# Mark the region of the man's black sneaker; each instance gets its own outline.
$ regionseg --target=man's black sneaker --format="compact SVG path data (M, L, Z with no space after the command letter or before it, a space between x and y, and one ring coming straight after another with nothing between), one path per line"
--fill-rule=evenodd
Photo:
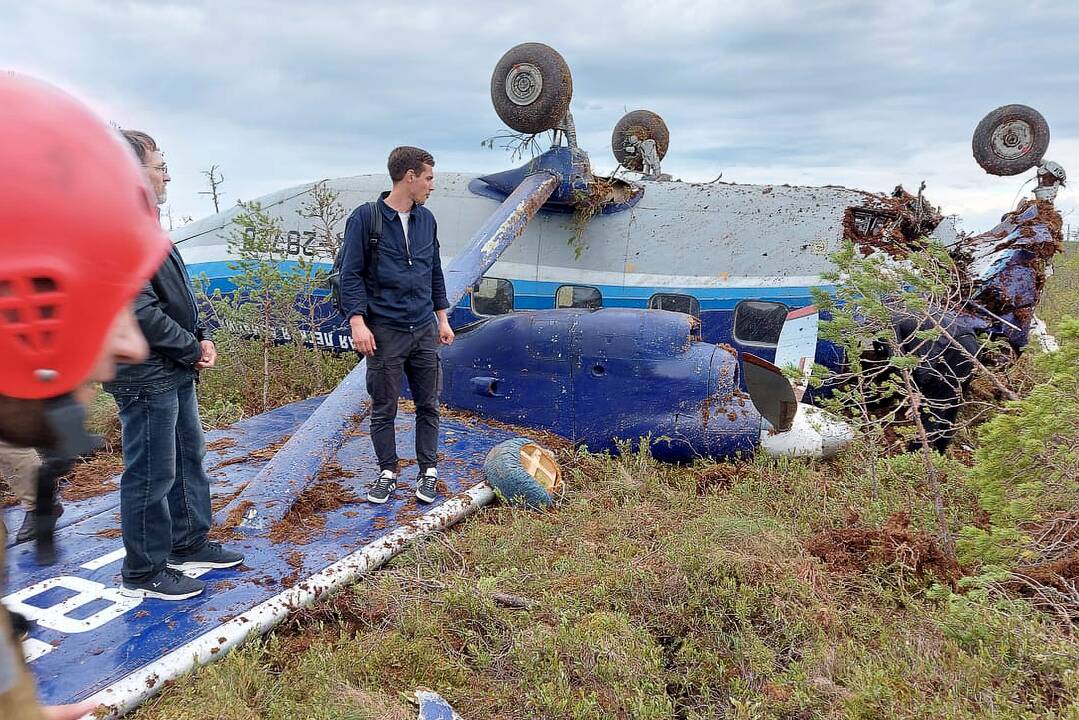
M436 485L437 481L437 470L434 468L427 468L418 478L417 482L416 497L422 502L428 503L432 502L436 499L437 495Z
M188 577L178 570L168 567L150 580L138 583L123 582L123 593L127 596L153 598L172 601L177 601L194 597L202 593L206 584L197 579Z
M13 635L17 642L22 642L28 638L31 630L31 621L25 616L16 612L8 611Z
M26 542L34 539L37 525L36 518L36 513L33 509L25 513L23 520L16 534L16 542ZM63 514L63 507L58 502L54 507L53 515L58 518Z
M367 500L372 503L379 504L385 503L396 486L396 474L390 470L382 470L378 478L368 491Z
M200 569L217 569L234 567L244 562L244 555L238 552L227 550L220 543L212 542L207 542L202 548L193 553L182 555L170 554L167 559L168 567L177 570Z

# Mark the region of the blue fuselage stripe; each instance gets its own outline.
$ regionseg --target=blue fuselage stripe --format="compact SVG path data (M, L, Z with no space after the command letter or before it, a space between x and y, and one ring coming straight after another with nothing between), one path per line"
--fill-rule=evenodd
M695 287L628 286L601 284L591 284L601 292L603 307L646 308L650 297L658 293L691 295L699 300L702 311L717 310L732 310L741 300L773 300L794 308L811 304L813 300L810 287L743 286L727 287ZM511 279L514 289L514 308L520 310L553 309L556 290L569 283ZM194 279L205 277L210 291L219 289L225 293L233 288L231 278L235 273L231 262L218 261L191 264L187 268ZM286 271L297 265L294 261L282 261L278 264ZM317 268L329 270L329 264L316 264Z

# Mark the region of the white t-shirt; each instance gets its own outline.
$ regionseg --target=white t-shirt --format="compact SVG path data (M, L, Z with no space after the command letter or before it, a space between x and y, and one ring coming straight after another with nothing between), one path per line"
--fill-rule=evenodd
M408 212L398 212L403 228L406 246L407 249L409 242L408 233L409 225L410 211Z

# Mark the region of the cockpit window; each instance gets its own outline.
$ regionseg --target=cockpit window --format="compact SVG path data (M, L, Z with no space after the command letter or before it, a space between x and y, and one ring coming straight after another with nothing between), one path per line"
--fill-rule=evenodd
M602 295L597 288L589 286L563 285L557 289L555 297L555 308L575 308L598 309L602 308Z
M739 302L735 309L733 334L736 342L746 345L775 346L778 342L788 310L787 306L781 303L769 301L747 300Z
M514 289L512 284L509 280L497 278L483 277L473 288L471 295L472 310L476 315L485 316L494 316L513 312L514 296Z
M865 238L877 236L881 234L887 224L894 222L895 216L889 213L865 208L848 208L849 218L848 224L856 237Z
M648 309L657 309L683 313L699 318L700 314L700 304L698 299L689 295L669 293L658 293L650 297L648 305Z

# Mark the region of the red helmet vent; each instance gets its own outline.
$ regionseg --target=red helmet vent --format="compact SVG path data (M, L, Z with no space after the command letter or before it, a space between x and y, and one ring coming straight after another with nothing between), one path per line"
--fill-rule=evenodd
M44 353L52 351L56 340L56 331L59 327L64 296L55 280L47 276L37 276L0 278L0 331L12 335L25 351L32 353Z

